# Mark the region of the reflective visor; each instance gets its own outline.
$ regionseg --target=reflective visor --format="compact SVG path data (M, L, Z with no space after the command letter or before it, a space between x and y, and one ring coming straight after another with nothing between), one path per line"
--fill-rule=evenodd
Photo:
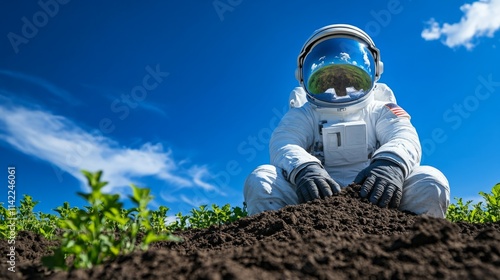
M367 94L373 87L375 79L375 62L371 52L365 44L354 39L348 38L332 38L321 41L313 46L305 58L302 69L303 73L304 87L309 96L324 102L331 103L341 103L350 102L361 98Z

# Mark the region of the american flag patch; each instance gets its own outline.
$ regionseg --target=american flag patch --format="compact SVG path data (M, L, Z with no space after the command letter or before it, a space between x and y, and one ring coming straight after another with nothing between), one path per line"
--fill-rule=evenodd
M400 117L405 117L410 118L410 116L406 111L396 104L392 103L387 103L385 106L393 113L397 116Z

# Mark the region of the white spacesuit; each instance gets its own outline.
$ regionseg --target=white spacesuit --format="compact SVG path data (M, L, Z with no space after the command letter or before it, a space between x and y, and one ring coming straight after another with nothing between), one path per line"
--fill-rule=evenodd
M254 214L333 195L353 181L362 185L361 196L382 207L394 207L420 214L426 214L437 217L444 217L449 204L450 191L448 181L440 171L430 166L420 166L421 148L417 133L410 121L410 117L406 111L397 105L393 92L387 85L377 82L383 70L380 54L372 40L365 32L351 25L337 24L320 28L307 40L299 55L296 76L301 86L294 89L290 95L290 108L274 131L270 141L270 164L257 167L247 178L244 188L244 196L249 214Z

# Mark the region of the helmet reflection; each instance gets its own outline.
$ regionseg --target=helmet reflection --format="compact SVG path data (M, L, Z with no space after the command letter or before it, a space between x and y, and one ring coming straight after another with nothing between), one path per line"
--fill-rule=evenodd
M350 92L359 91L367 92L371 87L371 78L367 73L357 66L347 64L339 65L334 64L323 67L314 73L308 80L307 85L310 93L315 94L331 92L335 93L338 97L347 95L348 89Z
M365 44L353 38L339 37L335 37L322 40L313 45L306 57L302 68L304 81L304 86L308 95L322 101L330 103L339 103L350 102L361 98L367 94L374 87L375 75L375 61L371 52Z

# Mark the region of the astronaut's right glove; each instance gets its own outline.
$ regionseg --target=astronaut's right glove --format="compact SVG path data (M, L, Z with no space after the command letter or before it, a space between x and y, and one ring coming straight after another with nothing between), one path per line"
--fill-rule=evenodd
M319 198L323 198L331 196L339 193L341 189L339 184L332 179L324 168L320 165L316 163L311 163L298 172L295 178L295 190L299 200L299 203L303 203L309 201Z

